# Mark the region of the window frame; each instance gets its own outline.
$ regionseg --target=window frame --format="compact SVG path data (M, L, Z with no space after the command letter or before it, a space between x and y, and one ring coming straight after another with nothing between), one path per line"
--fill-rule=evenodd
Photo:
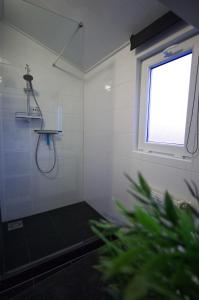
M138 151L156 153L170 155L168 156L185 157L190 156L186 149L186 144L188 133L188 125L190 122L191 116L191 112L194 101L194 90L197 96L199 92L199 81L196 83L197 77L197 69L199 54L198 38L199 37L195 36L177 44L172 47L173 54L166 58L163 52L159 52L149 57L145 57L144 59L140 61L140 101L138 135ZM150 71L153 67L158 66L182 56L187 55L185 54L192 53L192 59L190 76L189 91L188 100L186 121L185 128L185 134L184 145L168 144L147 141L147 135L149 114L150 92ZM189 138L189 145L194 145L194 130L191 130ZM193 122L195 125L195 120L196 116L194 116Z

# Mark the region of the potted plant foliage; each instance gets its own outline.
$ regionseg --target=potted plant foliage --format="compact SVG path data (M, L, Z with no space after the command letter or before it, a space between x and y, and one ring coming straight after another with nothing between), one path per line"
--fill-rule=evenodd
M93 230L104 242L101 252L99 263L97 267L102 273L113 299L131 300L146 299L167 299L176 300L183 299L187 300L195 299L199 299L199 214L197 210L190 205L183 204L179 207L175 205L174 201L169 193L165 192L163 202L154 197L150 187L140 173L138 176L138 183L134 182L127 174L126 176L130 183L130 188L129 192L133 197L137 199L139 205L132 207L132 210L127 209L120 201L116 203L119 208L126 221L124 226L119 226L103 220L99 222L93 221L91 225ZM190 183L186 182L192 196L199 201L199 194L196 186L194 182Z

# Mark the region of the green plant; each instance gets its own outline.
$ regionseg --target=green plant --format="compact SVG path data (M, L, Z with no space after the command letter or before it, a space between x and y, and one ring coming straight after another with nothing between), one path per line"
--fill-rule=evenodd
M173 300L184 299L199 299L199 213L190 205L184 209L176 206L170 194L165 192L163 201L160 201L153 196L150 187L141 174L138 174L139 181L136 183L126 174L131 186L129 193L136 198L141 205L136 206L130 210L125 207L120 201L116 203L126 220L125 226L118 226L107 221L101 220L100 222L92 221L92 231L106 243L101 250L101 256L97 267L102 273L105 280L114 299L134 300L143 299L169 299ZM186 183L193 197L199 201L199 194L194 182L190 183Z

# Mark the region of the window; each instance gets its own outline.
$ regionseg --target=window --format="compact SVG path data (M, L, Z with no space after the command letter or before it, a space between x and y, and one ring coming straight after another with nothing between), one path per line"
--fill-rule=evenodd
M188 102L190 76L192 55L191 53L170 61L162 65L156 67L152 67L150 71L150 85L149 106L148 104L149 113L147 123L147 141L152 142L183 145L184 143L187 108Z
M190 121L192 126L194 116L190 116L196 95L194 93L197 77L198 57L196 45L196 37L169 48L164 53L160 53L142 61L141 66L141 79L140 102L139 133L138 148L143 151L164 153L179 156L187 156L186 147L188 137L190 142L194 144L194 133L190 134Z

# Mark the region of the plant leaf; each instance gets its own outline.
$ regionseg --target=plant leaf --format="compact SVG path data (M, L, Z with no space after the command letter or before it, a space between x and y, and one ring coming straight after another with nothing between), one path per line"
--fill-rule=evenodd
M137 222L138 222L144 226L147 231L151 231L153 233L157 233L158 235L161 231L161 227L154 217L150 215L142 209L141 208L137 208L135 212L135 214Z
M148 282L144 276L138 275L132 280L131 280L127 287L125 291L124 300L134 300L147 299L147 295L149 287Z
M165 207L166 214L168 218L173 224L177 224L178 218L178 216L176 212L175 206L174 206L172 198L168 192L166 191L164 199Z
M151 191L150 187L144 178L141 174L142 173L138 173L139 182L141 187L143 191L143 193L146 197L151 198Z

